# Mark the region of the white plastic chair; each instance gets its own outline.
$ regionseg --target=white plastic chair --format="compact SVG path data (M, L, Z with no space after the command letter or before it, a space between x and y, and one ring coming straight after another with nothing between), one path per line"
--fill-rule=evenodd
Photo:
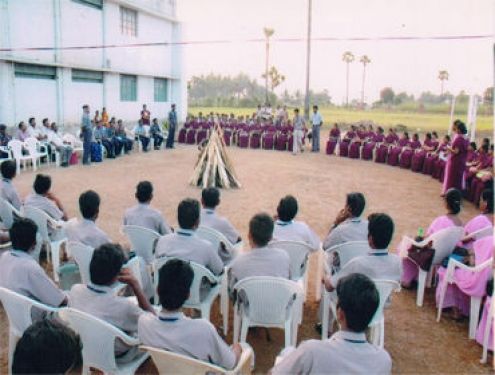
M154 231L147 228L142 227L134 225L126 225L121 229L126 236L131 244L131 251L134 251L137 255L141 257L145 260L147 264L151 264L153 260L154 256L154 251L157 240L162 236L159 233Z
M328 263L332 258L332 256L338 255L340 262L340 268L344 267L345 265L355 257L367 255L371 250L367 241L349 241L344 243L333 246L326 250L325 251L327 258L327 265L330 263ZM330 267L326 270L328 271Z
M106 322L95 317L72 308L60 310L59 314L62 320L66 321L74 331L80 335L83 346L82 354L83 360L83 374L90 374L90 368L95 368L105 373L116 374L134 374L144 361L149 357L149 353L144 353L131 361L121 364L116 361L114 349L115 340L118 339L130 346L136 346L140 344L138 339L130 336L114 326Z
M90 284L90 273L89 269L94 249L78 242L70 241L68 244L68 251L78 265L82 283L85 284Z
M197 227L196 233L199 237L213 244L214 248L219 248L220 244L223 243L227 251L231 254L233 259L241 250L243 246L242 242L240 242L233 244L220 232L212 228L207 227L203 226Z
M436 232L421 242L417 242L406 236L404 236L399 246L400 256L404 258L407 257L407 251L412 244L420 248L425 246L430 242L434 243L432 246L435 250L435 252L431 268L429 272L424 271L418 265L418 283L416 304L420 307L423 305L425 286L430 287L434 267L440 264L444 258L450 255L454 249L456 245L462 238L464 234L464 228L455 226L457 227L450 227ZM410 261L413 261L409 258Z
M479 273L492 267L493 258L491 258L482 263L477 266L473 267L468 266L456 260L451 258L448 263L447 270L441 286L440 284L440 299L437 311L437 322L439 322L441 318L445 296L448 284L455 284L454 276L456 268L467 270L473 273ZM469 339L475 339L476 331L478 325L480 308L481 304L482 296L470 296L470 312L469 335Z
M303 299L303 291L299 284L291 280L275 277L249 277L236 283L234 287L237 296L234 308L234 343L246 341L248 330L250 326L281 328L285 330L285 347L291 346L295 346L297 339L297 332L300 319L299 309Z
M490 333L495 325L495 301L492 296L490 310L488 311L488 315L484 333L483 336L483 346L482 357L480 361L484 365L487 361L488 343L489 341ZM493 368L495 368L495 354L493 357ZM494 274L495 277L495 271Z
M476 231L471 233L465 238L470 238L474 240L475 241L480 239L491 235L494 233L494 229L493 226L489 226Z
M215 299L219 296L221 288L222 276L216 276L209 270L203 266L193 262L189 262L194 272L194 278L190 290L190 298L184 303L183 307L199 310L202 318L209 320L211 307ZM155 295L155 304L158 304L159 299L158 297L157 290L159 279L159 270L165 263L174 258L164 257L159 257L152 263L153 273L153 280ZM213 285L210 286L206 295L201 293L201 289L203 278Z
M9 322L9 350L8 354L9 372L11 374L11 369L14 351L17 343L27 328L32 325L32 309L34 308L40 311L51 313L59 311L60 309L51 307L10 290L0 287L0 299L7 315Z
M23 206L23 216L34 221L38 228L38 232L40 233L42 242L44 243L47 249L47 253L51 259L54 279L57 283L59 280L58 269L60 265L60 251L62 244L67 244L67 239L63 230L63 222L60 222L53 219L45 212L37 208L29 206ZM51 228L52 228L58 231L62 231L59 239L52 241L49 236L48 229L49 224Z
M41 144L37 139L33 137L30 137L25 140L24 144L27 150L32 161L33 169L36 170L37 168L37 164L40 163L41 165L41 158L46 156L48 165L50 163L50 159L47 151L45 148L45 151L41 151Z
M9 140L8 146L12 153L12 157L15 159L16 163L17 174L20 174L21 170L21 163L24 168L25 171L26 167L26 161L31 161L32 159L30 155L24 155L23 152L23 147L24 143L19 140L15 139L10 141Z
M379 346L382 348L384 347L385 329L384 313L384 309L387 303L392 292L398 292L401 290L400 285L397 281L390 280L374 279L375 285L379 292L380 300L378 308L372 320L369 325L370 329L370 340L372 344Z
M62 140L66 142L72 147L74 153L75 152L83 152L83 145L81 141L76 138L73 134L71 134L67 133L63 135Z
M10 229L14 221L14 217L16 216L18 217L22 217L21 212L18 210L13 206L6 200L2 198L0 198L0 219L5 229Z
M147 346L140 346L140 349L144 350L150 354L159 374L181 375L214 373L215 374L235 375L239 374L246 375L251 374L251 363L254 357L253 350L247 345L242 344L242 354L235 368L231 370L227 370L219 366L210 363L195 359L191 357L168 351Z
M141 258L137 256L136 256L132 258L122 267L129 269L137 280L139 284L139 285L142 289L144 284L143 282L143 278L141 274Z

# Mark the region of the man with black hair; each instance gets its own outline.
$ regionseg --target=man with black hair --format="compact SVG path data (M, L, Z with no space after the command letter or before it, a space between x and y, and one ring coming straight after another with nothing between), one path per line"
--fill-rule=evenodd
M346 205L339 213L323 244L323 249L327 250L332 247L350 241L366 241L368 234L368 222L360 218L365 208L365 198L363 194L358 192L348 193L346 197Z
M290 278L290 260L289 256L284 250L278 249L268 245L272 238L274 226L273 220L267 213L262 213L255 215L250 221L248 239L252 250L241 254L235 258L231 265L229 277L229 285L231 290L237 282L248 277L257 276L269 276L286 278Z
M79 337L72 329L53 320L44 319L28 327L18 342L15 349L12 366L12 374L65 374L78 367L82 360L82 345Z
M50 306L57 307L64 305L68 302L66 296L53 282L33 257L33 252L36 245L36 240L37 226L32 220L25 218L18 218L13 224L9 231L10 239L12 243L12 250L2 254L0 258L0 287L6 288Z
M157 258L162 256L179 258L184 260L188 260L202 265L211 270L214 274L218 275L222 273L224 265L218 253L218 249L215 249L211 243L198 237L195 232L199 225L200 217L200 209L198 200L188 198L181 201L178 207L178 220L180 228L174 233L163 236L159 239L156 246L155 255Z
M41 141L47 138L42 127L37 126L36 121L34 117L30 117L32 118L29 118L29 125L28 129L30 137L33 137L40 141Z
M362 274L352 273L340 279L337 288L337 319L341 328L330 338L326 340L308 340L301 343L298 348L285 355L278 365L271 370L272 375L281 374L375 374L379 375L390 374L392 365L390 356L386 351L367 342L365 332L379 305L379 292L371 279Z
M203 208L201 211L200 225L206 227L214 229L221 233L233 244L242 241L239 233L225 217L217 216L216 209L220 203L220 190L214 187L210 187L202 190L202 196L201 201Z
M34 207L43 211L55 220L67 220L67 216L59 199L50 191L52 183L51 177L49 175L37 174L33 184L34 193L29 195L24 201L24 205Z
M135 197L138 202L139 203L135 206L126 210L123 221L123 225L134 225L146 228L154 231L162 235L164 235L172 232L170 227L159 210L153 209L150 205L153 198L153 186L151 182L147 181L142 181L137 184Z
M298 211L298 203L295 197L291 195L288 195L283 198L280 201L277 208L277 212L273 236L274 240L283 241L296 241L303 242L310 246L313 251L319 250L321 242L319 238L314 231L310 229L306 223L299 221L295 221L294 219Z
M393 237L394 229L394 225L393 221L389 215L382 213L373 213L368 218L368 240L371 250L368 255L356 257L348 263L337 273L333 275L327 275L325 278L325 286L328 291L333 291L339 280L343 277L352 273L361 273L373 279L383 279L400 281L402 270L402 264L401 259L398 255L388 253L388 247Z
M178 259L170 259L159 271L159 283L157 289L162 309L158 316L150 314L144 314L139 318L138 327L138 335L141 342L146 345L188 356L217 365L229 370L235 367L240 357L242 350L240 344L235 344L230 348L220 336L214 326L207 319L190 319L183 314L182 307L189 297L191 285L194 277L193 269L188 262Z
M107 243L94 250L90 265L90 281L89 285L77 284L72 287L69 294L69 306L94 316L105 321L130 334L137 333L138 318L144 310L155 313L141 288L139 283L130 270L125 268L126 258L122 249L118 244ZM118 282L128 285L137 299L137 304L124 297L115 294L112 288ZM117 342L115 348L116 354L119 358L123 356L130 359L135 357L136 351L121 342Z
M16 176L16 162L12 160L8 160L3 162L0 166L0 171L2 176L0 193L2 198L8 202L14 207L19 211L21 207L21 200L13 184L12 185L12 181Z
M96 248L106 243L110 243L111 241L110 237L96 225L96 221L99 215L100 199L99 194L92 190L89 190L82 193L79 198L79 208L82 218L83 219L72 221L72 220L66 225L65 230L67 237L70 241L78 242L92 248Z

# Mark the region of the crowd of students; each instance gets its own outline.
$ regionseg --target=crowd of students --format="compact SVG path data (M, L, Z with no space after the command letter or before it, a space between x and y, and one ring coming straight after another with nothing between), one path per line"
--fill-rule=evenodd
M37 227L29 218L17 218L8 232L7 238L13 246L0 256L0 285L50 306L68 306L90 314L138 337L143 344L183 354L230 369L236 365L242 350L239 345L228 346L208 320L187 318L181 309L189 296L194 273L189 262L201 264L219 276L229 263L228 283L231 293L236 282L252 276L271 276L287 279L291 277L289 255L275 245L277 240L303 241L315 251L351 241L368 241L370 248L369 254L357 258L349 265L339 270L338 259L330 259L329 268L335 270L324 277L325 288L337 298L337 320L341 328L327 341L311 340L301 343L297 349L284 351L280 362L272 369L272 373L391 373L392 361L386 351L366 342L365 331L379 305L379 295L372 279L402 280L404 286L410 287L414 278L414 265L388 250L395 231L393 219L385 213L374 213L362 219L366 204L364 194L350 193L323 242L307 224L297 220L298 202L294 196L282 197L276 209L276 214L258 213L249 220L248 249L239 255L227 252L200 238L196 232L199 226L207 226L221 232L233 243L241 241L241 236L228 219L219 215L220 193L215 187L202 190L201 202L192 198L182 199L177 208L178 228L172 228L160 212L152 207L153 187L149 181L140 181L135 190L136 205L127 209L122 220L124 225L137 225L157 232L162 236L157 240L154 257L171 257L159 270L158 299L162 309L157 312L151 304L154 293L146 271L141 284L125 266L130 254L108 236L97 224L100 202L99 193L89 190L79 196L80 219L69 221L62 203L51 192L51 177L39 174L35 177L32 194L22 201L11 182L15 175L15 164L9 161L1 164L2 182L1 197L17 207L30 205L42 210L54 219L66 222L61 229L51 228L50 237L57 238L63 229L68 240L81 243L95 249L90 262L90 284L74 284L69 291L63 291L49 278L38 262L38 256L35 252ZM80 354L80 345L75 335L57 321L47 322L35 320L35 324L27 330L16 348L13 367L13 373L64 372L76 365ZM468 239L473 230L493 225L493 192L486 191L482 193L481 214L465 225L466 239L462 244L470 248L476 264L491 255L493 236L471 243ZM445 195L447 214L434 220L426 235L450 226L463 226L458 217L461 207L461 192L451 188ZM115 348L115 356L122 361L136 357L137 349L118 342ZM447 305L462 315L466 310L454 304L469 295L469 290L453 285L453 304ZM126 284L130 293L136 297L137 304L111 291L117 281ZM34 349L40 350L40 354L32 357L25 354ZM474 281L487 283L487 277ZM72 262L63 254L62 261ZM485 308L491 302L488 296ZM438 271L441 278L444 269Z

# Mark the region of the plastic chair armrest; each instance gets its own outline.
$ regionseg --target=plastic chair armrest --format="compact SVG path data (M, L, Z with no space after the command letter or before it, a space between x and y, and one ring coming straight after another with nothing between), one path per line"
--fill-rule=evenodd
M234 369L230 372L237 374L247 374L251 373L252 365L251 365L253 361L254 353L251 347L248 345L244 343L240 343L240 344L242 348L242 352L238 362Z
M140 344L140 340L137 338L130 336L122 331L121 330L117 330L120 332L116 333L118 332L115 333L115 337L118 338L126 344L130 346L136 346Z
M9 248L13 245L12 244L11 242L6 242L8 243L0 244L0 250L4 249Z

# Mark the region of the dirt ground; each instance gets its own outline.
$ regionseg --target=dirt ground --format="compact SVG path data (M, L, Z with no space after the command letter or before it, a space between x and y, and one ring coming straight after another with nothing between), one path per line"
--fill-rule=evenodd
M440 183L424 175L371 162L310 153L294 156L287 152L252 150L230 148L229 152L242 185L241 189L222 192L222 200L219 211L230 219L246 238L248 220L256 213L263 211L274 214L279 199L288 193L297 196L300 207L298 219L306 221L323 239L338 212L343 206L346 192L361 191L366 195L367 203L365 215L375 212L387 212L397 224L392 249L404 234L414 235L420 226L426 228L433 219L445 211L440 196ZM87 167L77 166L66 169L41 167L40 172L52 175L54 193L60 197L71 217L78 215L77 201L79 194L86 189L93 189L101 195L102 202L98 224L116 241L125 243L125 238L119 231L125 208L134 204L134 190L138 180L151 180L155 187L153 206L163 211L170 224L177 227L176 208L181 199L187 197L199 198L201 190L187 184L197 157L197 147L179 145L174 151L154 151L147 154L139 153ZM415 307L415 291L403 290L394 296L391 308L386 311L385 347L393 358L393 373L451 374L456 373L493 373L489 365L480 365L481 347L468 339L468 321L454 322L445 316L440 323L435 322L434 290L426 291L424 308ZM266 373L283 345L283 332L272 328L269 342L263 330L249 335L247 340L254 348L256 355L256 373ZM311 280L309 301L305 304L304 319L298 334L299 341L318 337L313 327L317 317L317 304L314 300L314 283L319 280ZM2 310L0 317L1 372L6 373L8 337L8 323ZM20 175L14 183L23 197L30 193L34 172L28 171ZM467 202L461 216L464 222L477 214L477 210ZM219 326L221 322L216 303L211 320ZM140 370L144 373L156 371L149 361ZM232 342L231 328L226 341ZM314 270L315 265L313 261L310 266Z

